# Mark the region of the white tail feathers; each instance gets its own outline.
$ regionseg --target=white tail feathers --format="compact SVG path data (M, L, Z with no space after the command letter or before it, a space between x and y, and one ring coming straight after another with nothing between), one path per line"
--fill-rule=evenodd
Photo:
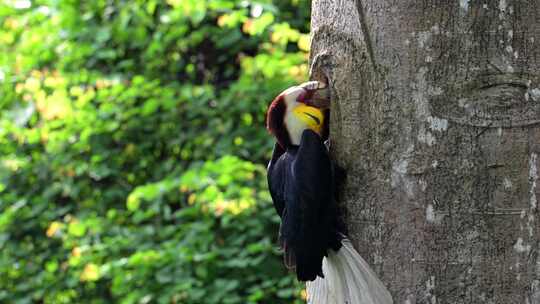
M345 238L342 241L342 247L337 253L329 249L328 256L324 258L322 267L325 278L318 277L312 282L307 282L307 298L308 304L392 304L393 302L391 295L382 282L380 281L375 273L356 251L349 240Z

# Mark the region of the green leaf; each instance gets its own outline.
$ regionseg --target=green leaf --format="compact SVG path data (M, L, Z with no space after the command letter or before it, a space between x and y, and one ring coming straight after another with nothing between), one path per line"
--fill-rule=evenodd
M68 226L68 233L73 236L76 237L83 237L86 232L86 227L83 223L78 220L74 220L70 222Z

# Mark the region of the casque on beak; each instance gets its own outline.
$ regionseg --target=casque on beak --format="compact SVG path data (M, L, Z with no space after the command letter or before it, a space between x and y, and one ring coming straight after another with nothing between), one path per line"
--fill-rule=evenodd
M314 94L311 101L312 105L319 108L324 109L330 108L330 89L327 87L323 87L325 88L318 89Z
M307 105L321 109L326 109L330 108L330 91L329 87L325 82L317 81L311 81L300 86L306 86L310 94L309 98L306 98L306 105Z

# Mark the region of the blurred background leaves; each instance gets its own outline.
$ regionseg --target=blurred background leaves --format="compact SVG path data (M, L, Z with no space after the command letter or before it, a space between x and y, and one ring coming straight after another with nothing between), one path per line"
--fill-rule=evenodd
M0 303L303 303L305 295L293 276L284 270L276 243L278 220L267 192L264 168L272 147L272 140L264 129L265 109L275 95L288 86L306 80L309 42L309 4L307 0L244 1L222 0L3 0L0 8Z

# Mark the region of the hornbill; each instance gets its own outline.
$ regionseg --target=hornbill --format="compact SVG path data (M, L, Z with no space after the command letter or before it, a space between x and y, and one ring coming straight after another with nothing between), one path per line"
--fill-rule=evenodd
M321 108L321 104L315 102L316 91L326 89L326 84L316 81L312 81L289 88L277 96L270 105L267 112L267 129L276 139L272 156L267 169L268 185L276 211L281 218L279 237L280 244L284 252L284 261L287 268L295 270L298 280L307 282L308 303L343 304L386 304L393 303L390 294L375 274L353 248L349 240L341 233L338 224L334 195L335 191L335 169L329 157L325 141L328 137L328 109Z

